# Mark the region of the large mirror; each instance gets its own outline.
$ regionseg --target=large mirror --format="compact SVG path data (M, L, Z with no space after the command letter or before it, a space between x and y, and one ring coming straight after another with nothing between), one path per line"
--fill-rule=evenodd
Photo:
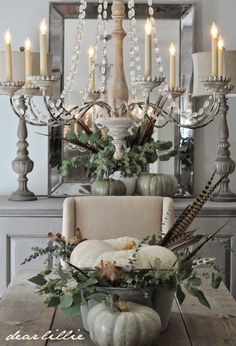
M186 89L186 93L179 99L180 107L186 109L191 107L192 65L191 54L193 50L194 28L194 5L186 4L153 4L155 18L157 19L159 46L166 78L169 79L169 47L171 42L175 43L177 54L177 83ZM77 147L61 140L71 128L65 127L50 128L49 151L49 195L57 197L73 195L86 194L90 192L90 181L87 170L82 166L78 169L73 170L65 177L60 176L60 168L63 161L78 155L82 156L88 153L79 151ZM51 2L50 7L50 51L53 55L53 71L62 73L61 88L67 75L74 46L78 12L78 3L59 3ZM178 179L179 184L177 196L188 197L192 195L193 189L193 131L168 125L155 131L155 139L172 141L179 150L177 156L166 162L156 162L148 168L152 172L175 174ZM88 73L88 47L93 44L96 33L97 3L88 3L85 35L82 42L82 51L79 70L77 74L72 93L71 103L77 104L82 101L84 91L87 87ZM136 17L139 22L137 26L138 30L137 34L139 41L140 58L144 61L144 24L148 14L148 8L146 4L136 4ZM108 57L107 62L107 84L112 78L112 68L113 58L112 39L107 42ZM125 70L128 84L130 83L128 39L124 41L124 51ZM95 67L96 82L98 86L101 76L101 67L99 63ZM112 21L108 20L108 33L112 33ZM129 30L127 18L123 23L127 34ZM111 8L109 4L108 15L110 19ZM75 124L72 131L78 131ZM155 91L151 96L155 99Z

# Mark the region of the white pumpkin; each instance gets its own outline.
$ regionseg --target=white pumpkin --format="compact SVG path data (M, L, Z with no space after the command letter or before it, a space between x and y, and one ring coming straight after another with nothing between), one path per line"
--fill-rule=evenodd
M108 262L115 261L117 265L122 267L129 266L129 259L131 259L135 249L123 250L126 246L128 244L132 242L139 243L139 239L128 237L119 237L121 238L106 240L88 240L78 244L72 252L70 260L71 263L81 269L94 269L100 266L101 260ZM173 268L173 265L177 266L176 256L173 252L163 247L144 245L138 252L136 260L134 263L134 269L147 269L153 267L156 259L160 259L160 269L169 269Z
M95 269L94 264L99 256L103 253L106 252L110 251L114 251L114 248L106 242L105 242L101 240L89 240L82 242L76 246L74 250L72 251L70 259L71 264L72 264L82 269Z
M115 249L120 250L122 250L127 247L127 244L134 242L137 246L140 241L137 238L125 236L123 237L121 237L113 239L103 240L110 245Z
M112 312L109 306L101 303L92 308L89 312L87 320L89 328L91 340L97 345L102 346L141 346L156 345L161 329L161 322L158 313L149 307L131 302L125 302L128 311L119 311L119 310Z

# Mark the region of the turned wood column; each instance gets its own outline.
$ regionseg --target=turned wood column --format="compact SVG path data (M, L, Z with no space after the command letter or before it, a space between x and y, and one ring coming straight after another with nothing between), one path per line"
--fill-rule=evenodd
M112 100L113 116L117 117L121 116L120 111L123 105L128 103L128 88L126 80L124 71L123 54L123 41L126 35L126 34L123 28L123 20L125 17L125 6L123 0L114 0L112 7L112 17L114 20L114 28L112 36L115 40L115 56L113 76Z
M215 164L217 173L221 176L225 176L225 178L221 181L219 191L213 194L210 200L217 201L227 201L231 202L236 201L236 195L230 190L229 185L230 182L229 175L233 173L235 169L235 162L231 159L230 155L230 151L229 149L230 145L228 141L229 135L229 131L227 121L227 115L228 109L227 100L225 92L219 92L216 97L220 99L219 122L219 131L218 129L219 136L218 155Z
M29 145L26 139L28 135L26 123L22 120L20 118L17 131L18 142L17 143L17 157L12 162L12 167L14 171L18 174L18 189L10 195L9 200L14 201L32 201L37 199L34 193L29 190L27 184L28 180L27 175L29 173L33 170L34 165L33 161L29 158L28 145ZM22 108L24 105L24 98L20 97L19 104Z

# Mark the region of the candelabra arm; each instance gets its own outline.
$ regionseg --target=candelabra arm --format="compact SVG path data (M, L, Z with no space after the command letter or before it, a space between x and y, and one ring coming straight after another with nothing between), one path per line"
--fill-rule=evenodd
M228 109L226 93L223 91L217 93L217 97L220 99L219 120L219 127L218 132L219 136L218 155L215 164L217 173L221 176L225 176L223 180L221 181L219 191L214 194L211 198L211 200L216 201L236 201L236 194L232 193L229 187L230 180L229 175L233 173L235 169L235 162L231 159L230 155L230 151L229 149L230 145L228 141L229 135L229 131L227 121L227 115Z

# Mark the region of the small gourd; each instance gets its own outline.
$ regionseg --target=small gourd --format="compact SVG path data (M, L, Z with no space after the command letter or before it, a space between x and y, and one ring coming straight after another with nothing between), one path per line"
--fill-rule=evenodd
M177 179L174 175L166 174L157 174L145 173L140 175L138 179L137 186L137 192L139 195L146 196L155 196L174 197L175 194L177 189L178 183Z
M110 179L108 180L100 181L96 181L92 183L91 188L91 194L97 196L111 196L126 195L126 187L123 182L122 182L119 180L114 180Z
M156 345L161 329L161 322L158 313L149 307L131 302L119 302L115 304L114 311L112 311L110 306L103 303L100 303L91 309L89 312L87 320L89 328L91 340L97 345L102 346L145 346Z

